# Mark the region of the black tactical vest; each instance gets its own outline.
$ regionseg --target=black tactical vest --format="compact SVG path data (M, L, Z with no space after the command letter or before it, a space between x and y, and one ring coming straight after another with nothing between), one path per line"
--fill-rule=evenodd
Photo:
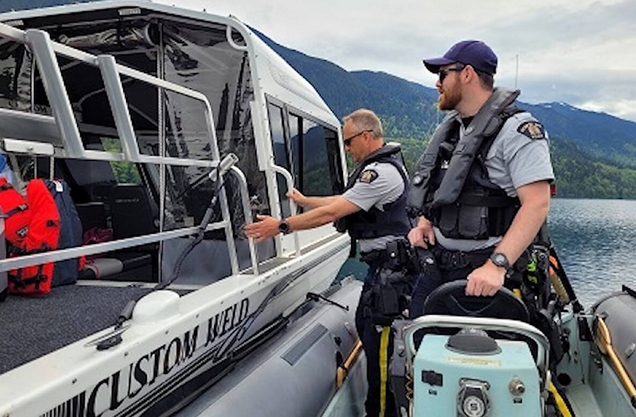
M431 221L445 237L455 239L487 239L505 234L520 207L519 199L508 197L505 191L490 181L484 162L486 156L494 140L509 117L521 111L511 105L521 92L495 89L492 95L473 119L463 137L459 140L459 131L460 127L456 111L451 112L436 130L426 151L417 164L416 172L412 181L407 204L409 215L414 216L422 215Z
M353 187L361 174L369 164L374 162L389 163L397 168L404 182L404 191L396 201L385 205L383 211L374 206L368 211L361 210L336 221L335 225L338 231L343 232L347 231L353 239L370 239L390 235L403 236L407 234L411 227L406 212L406 203L409 182L402 162L393 155L400 151L400 145L387 144L370 155L360 162L354 171L349 177L345 191Z

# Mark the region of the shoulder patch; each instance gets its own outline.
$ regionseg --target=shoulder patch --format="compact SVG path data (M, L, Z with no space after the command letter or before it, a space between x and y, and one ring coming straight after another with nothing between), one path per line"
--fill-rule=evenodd
M368 170L363 171L359 177L357 181L365 183L370 183L374 181L378 176L378 174L375 170L371 169L366 169Z
M518 132L522 134L531 139L535 140L546 139L545 133L545 129L541 123L533 121L529 121L520 125L517 129Z

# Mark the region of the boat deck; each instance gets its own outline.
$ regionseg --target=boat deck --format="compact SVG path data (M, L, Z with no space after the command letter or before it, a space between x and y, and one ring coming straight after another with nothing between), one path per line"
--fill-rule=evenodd
M0 302L0 375L19 366L114 325L116 319L130 300L135 300L151 291L152 285L118 283L115 285L77 282L78 284L54 288L49 295L37 297L18 296L10 294L4 302ZM187 290L179 290L180 294Z
M602 417L604 416L596 400L595 393L589 385L585 384L581 384L567 389L567 395L571 405L572 405L577 416L594 417Z

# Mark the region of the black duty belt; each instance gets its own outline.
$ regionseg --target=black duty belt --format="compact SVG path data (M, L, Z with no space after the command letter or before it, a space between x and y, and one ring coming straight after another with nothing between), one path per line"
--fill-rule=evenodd
M390 258L388 250L374 250L367 252L361 252L360 260L370 265L374 264L387 262Z
M495 248L487 248L469 252L455 251L446 249L438 245L434 245L430 249L437 261L440 268L448 270L451 269L458 269L470 266L476 267L481 266L488 258Z
M409 265L413 255L411 247L407 239L405 238L399 238L386 244L386 249L376 250L361 253L361 260L369 265L373 264L384 263L386 267L394 269Z

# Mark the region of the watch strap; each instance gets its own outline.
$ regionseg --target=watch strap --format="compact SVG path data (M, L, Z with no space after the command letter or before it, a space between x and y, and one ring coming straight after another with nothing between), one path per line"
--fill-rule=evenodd
M280 222L278 227L280 232L284 234L289 234L291 231L290 227L286 219L282 219Z
M507 272L511 272L513 268L511 264L505 254L498 252L493 252L490 257L490 259L493 263L494 265L505 268Z

